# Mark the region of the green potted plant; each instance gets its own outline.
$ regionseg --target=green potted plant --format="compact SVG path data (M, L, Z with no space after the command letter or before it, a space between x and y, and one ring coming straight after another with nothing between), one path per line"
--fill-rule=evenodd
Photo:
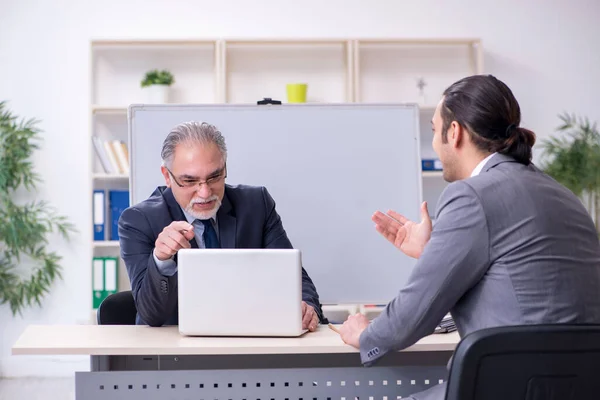
M575 115L563 114L559 116L563 124L557 128L561 135L551 137L543 142L544 157L548 160L541 168L549 175L569 189L583 201L594 220L597 231L600 227L600 134L595 123L591 124L588 118L579 118Z
M8 303L13 314L21 314L23 309L35 303L40 305L43 298L50 290L55 280L61 277L60 256L47 248L49 235L57 233L67 240L70 233L76 231L65 217L57 215L53 208L45 201L22 201L32 195L41 179L33 169L33 164L30 158L34 150L39 148L38 144L40 131L36 126L37 120L19 120L6 107L5 102L0 102L0 305Z
M167 103L168 101L169 87L175 82L172 73L167 70L159 70L155 69L147 72L141 82L141 86L147 93L147 101L150 103Z

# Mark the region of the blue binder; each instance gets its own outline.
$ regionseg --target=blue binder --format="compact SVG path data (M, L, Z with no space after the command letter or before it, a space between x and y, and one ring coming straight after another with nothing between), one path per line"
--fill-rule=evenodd
M105 226L106 218L105 211L106 213L105 202L105 192L102 190L94 190L93 195L93 224L94 234L93 236L95 241L101 241L105 240Z
M110 190L109 193L110 211L111 225L111 229L110 240L119 240L118 229L118 221L121 214L125 209L129 207L129 190Z
M425 171L439 171L443 170L441 162L439 159L422 159L422 170Z

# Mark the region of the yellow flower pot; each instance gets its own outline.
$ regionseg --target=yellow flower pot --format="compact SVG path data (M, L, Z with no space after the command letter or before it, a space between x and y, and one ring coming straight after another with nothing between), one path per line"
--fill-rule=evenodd
M308 84L297 83L293 84L286 84L288 103L305 103L306 101L307 88Z

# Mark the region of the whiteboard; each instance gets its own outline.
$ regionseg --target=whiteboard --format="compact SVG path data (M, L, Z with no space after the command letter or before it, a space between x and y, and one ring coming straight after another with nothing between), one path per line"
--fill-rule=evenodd
M395 297L415 265L415 261L401 253L375 230L371 217L375 211L393 209L414 220L419 219L419 208L422 197L418 107L410 104L321 104L247 105L133 105L129 107L130 190L131 204L135 204L149 197L156 187L166 184L160 171L162 143L171 129L179 123L194 120L213 124L223 133L228 149L227 167L228 171L227 184L264 185L274 199L285 229L294 247L301 250L303 265L315 284L323 304L357 303L362 304L384 304Z

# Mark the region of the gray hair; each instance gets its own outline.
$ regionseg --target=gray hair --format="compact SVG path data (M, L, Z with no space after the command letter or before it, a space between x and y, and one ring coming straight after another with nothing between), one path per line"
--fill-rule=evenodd
M174 127L167 136L163 143L161 154L163 165L170 167L174 155L175 149L179 144L187 142L192 143L194 142L204 144L212 143L216 145L221 153L225 163L227 160L227 150L224 137L218 129L213 125L203 122L190 121L182 123Z

